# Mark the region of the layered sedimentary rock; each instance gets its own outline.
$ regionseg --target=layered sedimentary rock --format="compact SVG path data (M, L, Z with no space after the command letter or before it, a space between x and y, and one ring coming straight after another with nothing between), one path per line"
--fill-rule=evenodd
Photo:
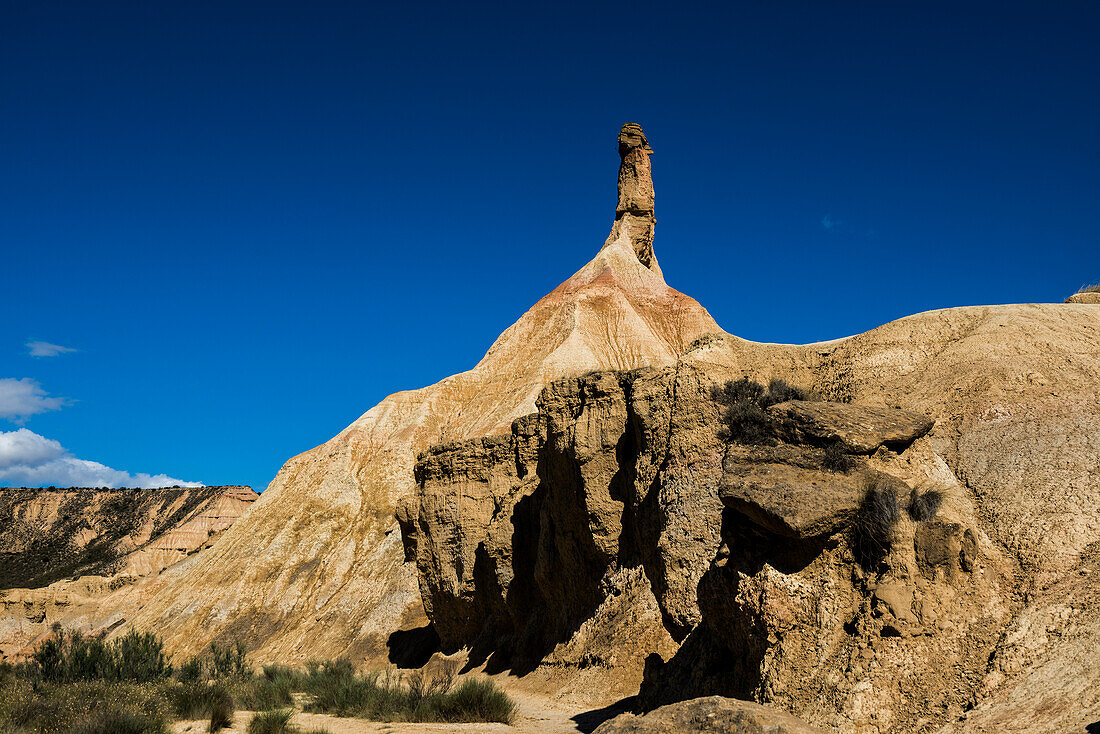
M1096 682L1100 675L1077 657L1083 642L1049 633L1054 627L1088 637L1096 623L1088 605L1065 601L1100 580L1074 567L1100 535L1096 384L1100 384L1100 317L1087 306L1027 306L959 308L913 316L847 340L803 347L754 344L723 335L702 339L669 368L595 374L551 384L538 399L539 413L516 422L510 434L432 448L418 462L419 494L400 509L410 555L417 559L425 603L446 644L495 654L523 669L547 649L559 649L583 628L591 657L602 660L610 646L586 626L613 595L610 579L641 572L652 591L664 630L681 645L672 655L657 648L654 629L617 653L623 662L648 658L640 697L647 707L713 693L768 702L820 726L842 731L928 731L953 722L978 703L974 722L1026 721L1020 727L1083 726L1100 699L1079 677ZM775 446L729 446L719 440L719 407L711 396L713 385L745 376L762 380L778 376L835 400L770 407ZM890 489L900 504L885 548L869 554L859 530L869 486ZM854 464L848 471L831 470L826 448L839 444ZM1055 579L1073 579L1043 597L1040 609L1024 604L1030 593ZM943 505L929 516L916 505L931 488L943 493ZM1072 694L1075 707L1052 705L1056 696ZM1044 675L1029 672L1030 662L1040 662ZM461 534L448 521L463 517Z
M17 653L74 605L157 573L206 547L245 513L259 495L246 486L215 486L195 488L133 489L38 489L16 488L0 489L0 590L0 605L6 612L0 620L0 656ZM68 581L79 577L89 577L83 581Z
M425 625L413 564L405 564L393 512L397 501L414 489L413 466L416 454L432 444L506 430L515 418L534 411L537 394L553 379L599 369L620 369L671 364L699 335L720 330L706 311L694 300L668 287L652 259L647 268L634 249L652 241L653 197L647 146L636 144L645 136L635 124L620 134L620 194L613 234L595 258L540 301L499 337L476 367L423 389L392 394L327 443L288 461L246 519L199 557L109 601L113 613L140 628L161 630L173 650L194 651L214 638L237 637L254 647L257 659L285 662L345 654L358 659L383 660L393 652L392 633Z
M605 247L620 241L622 237L628 238L637 258L642 264L660 274L660 270L653 251L655 220L655 206L650 157L653 152L640 125L629 123L622 127L617 140L621 162L618 181L618 200L613 228L606 242Z

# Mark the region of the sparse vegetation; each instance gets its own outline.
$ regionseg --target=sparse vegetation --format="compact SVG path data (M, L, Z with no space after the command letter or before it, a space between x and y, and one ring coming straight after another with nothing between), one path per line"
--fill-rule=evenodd
M770 418L765 409L778 403L794 400L816 399L812 394L778 379L771 380L767 388L760 384L747 378L742 378L712 389L712 398L722 406L721 417L722 425L718 434L723 440L746 444L768 444L774 441Z
M132 631L113 641L86 637L77 632L68 632L56 626L53 636L42 643L33 655L33 664L38 678L51 683L98 680L148 682L168 677L172 670L160 640L152 634Z
M516 705L494 682L486 679L457 679L457 666L443 665L430 675L417 671L406 677L391 672L358 674L347 659L311 663L304 672L281 666L264 666L262 675L254 675L244 645L212 645L209 652L184 662L174 676L161 642L155 635L132 632L112 642L58 629L27 664L0 666L0 731L4 734L127 734L131 732L162 734L173 719L208 720L210 733L230 726L238 708L260 712L251 721L248 732L279 732L309 734L292 725L295 691L309 695L308 711L389 721L442 722L511 722Z
M299 730L290 723L294 713L293 708L282 708L258 713L249 723L248 734L289 734Z
M825 447L822 458L822 467L830 471L846 473L852 469L855 464L855 460L844 448L843 444L839 441L835 441Z
M1087 285L1082 286L1076 293L1096 293L1100 292L1100 282L1095 284Z
M313 729L304 731L291 722L294 712L293 708L284 708L259 713L249 722L248 734L328 734L324 729Z
M911 491L908 512L913 521L921 522L933 519L939 511L944 498L943 492L937 488L921 493L915 488Z
M868 486L852 529L852 545L858 560L864 567L870 569L877 568L890 550L896 526L901 516L896 490L890 485L879 482L872 482Z
M307 710L343 716L350 716L387 721L446 722L472 722L485 721L511 723L515 713L515 703L492 681L485 679L467 679L455 685L456 670L447 666L430 678L426 678L420 673L414 673L407 683L390 673L368 672L360 676L346 659L311 665L304 679L304 691L314 697Z
M170 712L164 693L164 684L103 681L82 681L54 683L17 677L0 684L0 731L24 734L110 734L136 731L148 734L161 734L167 730Z

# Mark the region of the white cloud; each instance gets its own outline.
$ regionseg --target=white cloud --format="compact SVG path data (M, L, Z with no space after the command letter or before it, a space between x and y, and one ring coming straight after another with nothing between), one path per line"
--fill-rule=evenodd
M76 458L58 442L44 437L25 428L7 432L0 431L0 484L10 486L113 487L156 488L176 485L187 487L204 486L198 482L187 482L161 474L152 475L144 473L131 474L125 471L113 469L100 463Z
M54 357L66 353L70 353L78 351L74 348L67 347L40 341L29 341L26 345L29 351L30 356L35 357Z
M68 399L60 397L50 397L42 388L38 382L30 378L0 378L0 417L21 424L30 416L58 409L70 403Z

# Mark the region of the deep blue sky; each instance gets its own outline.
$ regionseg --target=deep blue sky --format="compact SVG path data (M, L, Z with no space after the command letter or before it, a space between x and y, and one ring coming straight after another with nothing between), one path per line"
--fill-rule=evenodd
M655 247L669 284L699 299L727 331L758 341L807 342L852 334L917 311L959 305L1061 300L1086 282L1100 281L1100 52L1100 3L966 3L548 3L58 2L4 3L0 35L0 241L5 289L0 324L0 378L30 378L71 405L27 419L25 428L59 442L74 455L126 470L263 488L286 458L328 439L391 391L422 386L473 365L503 328L596 253L609 229L615 200L615 132L625 120L643 123L654 149L658 226ZM30 339L79 349L56 357L29 357Z

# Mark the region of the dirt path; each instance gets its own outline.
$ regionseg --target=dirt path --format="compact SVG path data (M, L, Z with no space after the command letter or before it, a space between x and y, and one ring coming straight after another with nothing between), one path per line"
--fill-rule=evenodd
M513 725L482 723L463 724L403 723L374 722L362 719L336 717L323 714L297 713L292 722L302 730L320 729L333 734L446 734L454 732L478 732L506 734L578 734L591 731L598 722L609 717L611 712L584 711L549 698L513 690L509 692L517 702L518 715ZM172 734L204 734L208 728L208 721L181 721L172 726ZM222 730L223 734L245 734L253 712L239 711L235 714L233 727Z

